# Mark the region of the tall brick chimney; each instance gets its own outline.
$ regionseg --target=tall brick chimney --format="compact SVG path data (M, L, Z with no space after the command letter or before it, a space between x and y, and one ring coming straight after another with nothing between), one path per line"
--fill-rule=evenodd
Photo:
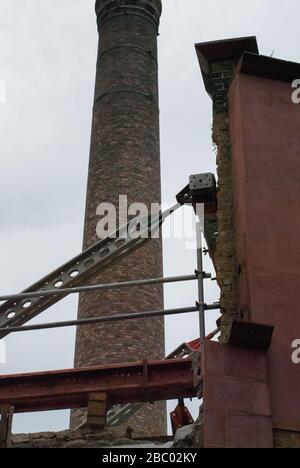
M162 8L160 0L96 0L96 9L99 37L99 42L90 154L83 247L87 248L97 240L96 227L99 218L96 214L97 206L102 202L110 202L118 209L119 195L128 195L128 203L142 202L148 205L161 202L157 47L158 28ZM164 355L164 320L153 318L112 324L86 326L77 330L75 361L77 367L135 361L147 359L161 359ZM150 286L101 292L80 295L78 314L80 318L133 311L163 309L163 291L161 286ZM119 262L113 267L94 278L93 283L124 281L132 279L158 277L162 276L162 246L159 238L150 242L145 247ZM141 409L124 425L133 428L133 436L165 434L166 429L166 419L165 404L148 405ZM74 411L71 418L71 427L78 427L84 419L84 411Z

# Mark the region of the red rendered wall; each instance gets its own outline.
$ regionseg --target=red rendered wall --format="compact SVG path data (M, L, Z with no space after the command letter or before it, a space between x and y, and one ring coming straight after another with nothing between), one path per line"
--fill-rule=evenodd
M204 415L204 448L273 448L270 390L268 380L268 373L267 356L265 352L242 349L209 341L207 341L203 355L203 381Z
M300 105L293 104L291 98L292 91L290 83L237 73L232 83L229 95L230 130L232 147L237 255L239 270L238 286L239 290L239 304L245 318L254 322L267 324L275 326L273 341L269 354L270 376L271 382L273 427L282 429L300 431L300 365L292 364L292 341L300 338Z

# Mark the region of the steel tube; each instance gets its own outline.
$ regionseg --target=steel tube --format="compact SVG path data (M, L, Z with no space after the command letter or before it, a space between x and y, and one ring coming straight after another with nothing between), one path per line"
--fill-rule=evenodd
M13 333L31 331L50 329L71 327L74 326L80 326L98 323L102 323L126 320L135 319L147 318L151 317L164 316L184 314L196 312L200 309L196 306L190 307L175 309L142 312L114 315L110 316L96 317L67 321L56 322L41 324L31 325L16 327L12 327L0 328L0 332L9 331L9 333ZM210 305L202 304L204 310L215 310L219 309L219 304L214 304Z
M198 296L199 314L200 336L200 342L204 344L206 334L205 325L205 314L204 291L204 279L203 264L202 247L201 226L200 222L196 222L196 227L197 249L197 259L198 281Z
M53 290L39 291L24 293L0 296L0 301L12 300L17 299L28 299L38 297L57 296L62 295L66 295L85 292L92 292L100 290L139 286L145 285L160 284L193 281L197 279L197 275L186 275L184 276L171 277L161 278L157 278L141 280L136 280L121 282L103 284L88 286L80 286L72 288L58 288Z

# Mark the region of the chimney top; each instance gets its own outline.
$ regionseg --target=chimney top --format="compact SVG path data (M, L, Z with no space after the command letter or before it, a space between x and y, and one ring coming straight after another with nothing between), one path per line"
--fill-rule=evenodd
M113 17L121 15L128 15L132 14L146 18L154 24L158 29L160 17L162 12L162 4L161 0L96 0L95 9L98 20L98 26L101 26L104 22Z

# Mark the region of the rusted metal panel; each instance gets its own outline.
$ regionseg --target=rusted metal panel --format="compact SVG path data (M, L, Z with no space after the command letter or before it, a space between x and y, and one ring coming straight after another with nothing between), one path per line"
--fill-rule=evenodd
M191 414L188 409L184 404L184 400L180 400L177 406L174 411L170 413L172 428L173 433L175 436L177 429L178 429L182 427L190 425L194 423L194 420Z
M87 407L90 393L107 392L109 404L121 404L182 398L188 398L196 396L192 367L192 359L175 359L174 360L154 361L96 367L26 374L0 376L0 405L7 405L14 406L16 413Z

